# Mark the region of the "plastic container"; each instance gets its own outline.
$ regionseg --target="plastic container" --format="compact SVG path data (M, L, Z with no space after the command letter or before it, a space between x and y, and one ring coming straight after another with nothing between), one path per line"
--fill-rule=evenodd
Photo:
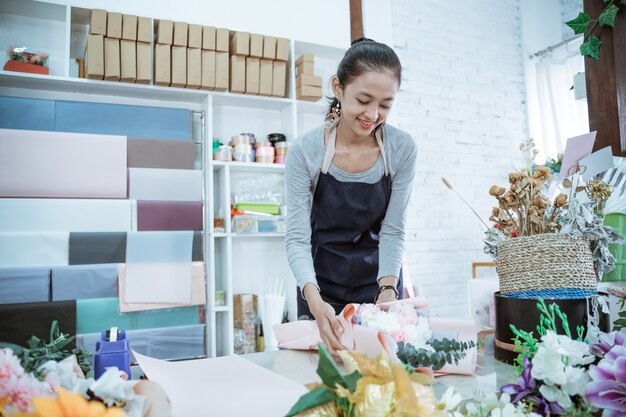
M258 233L284 233L286 230L286 218L282 216L258 216Z
M253 215L247 215L239 215L233 216L232 221L232 229L233 233L258 233L258 220L257 216Z
M130 353L128 341L124 330L119 330L115 327L101 332L101 339L96 344L96 349L94 357L94 377L97 379L105 372L107 368L115 366L120 370L126 372L130 379Z

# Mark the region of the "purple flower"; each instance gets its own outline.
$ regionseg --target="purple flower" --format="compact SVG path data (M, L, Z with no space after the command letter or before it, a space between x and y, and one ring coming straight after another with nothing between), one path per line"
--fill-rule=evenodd
M585 393L588 400L591 405L598 408L604 409L602 417L626 417L626 347L623 342L614 346L605 354L603 359L596 366L592 366L589 371L592 381L587 384ZM615 340L619 337L616 335Z
M626 347L626 328L619 331L614 331L610 333L604 333L599 337L599 341L591 347L591 351L596 357L603 358L605 354L611 350L614 346L619 345Z
M523 369L522 374L515 383L505 385L500 388L501 393L508 393L511 397L511 403L515 404L519 401L524 400L528 403L533 405L533 411L543 416L549 415L564 415L564 409L558 403L548 401L536 391L537 383L535 379L531 376L532 364L528 357L524 357L523 362Z

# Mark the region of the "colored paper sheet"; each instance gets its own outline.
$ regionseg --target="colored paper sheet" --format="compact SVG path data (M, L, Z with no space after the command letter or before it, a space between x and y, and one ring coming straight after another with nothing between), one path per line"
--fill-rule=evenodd
M211 410L211 415L226 417L253 416L284 416L303 394L307 392L304 386L253 363L245 358L233 355L223 357L185 361L167 362L133 352L142 370L150 380L159 383L167 394L172 406L172 417L202 417L207 415L207 410Z
M595 152L590 155L583 158L579 161L579 165L584 168L584 172L582 174L583 179L586 180L606 171L614 167L613 155L611 146L608 146Z
M124 291L120 292L120 311L125 312L149 310L158 309L178 307L189 305L202 305L206 304L206 286L203 262L192 262L192 269L191 294L191 301L187 304L161 303L126 303ZM125 288L126 282L126 265L119 265L119 288Z
M57 199L0 199L0 232L118 232L131 230L131 200L105 200Z
M51 278L52 286L52 301L73 300L87 298L98 298L117 297L117 292L118 264L96 264L94 265L78 265L52 268Z
M161 232L152 231L148 232L131 232L127 234L126 279L125 287L119 289L125 292L125 301L129 303L166 303L189 304L191 300L191 275L193 232L189 231L173 231Z
M144 231L174 230L191 230L200 231L203 229L202 206L202 202L162 201L137 201L137 231Z
M126 336L132 349L142 354L151 356L158 359L187 359L202 356L206 354L204 341L205 337L205 324L160 328L132 330L126 331ZM97 341L101 339L101 333L80 334L76 336L77 345L87 352L94 353ZM131 361L135 360L131 353ZM93 357L90 358L93 364Z
M129 138L127 142L127 149L128 167L143 168L184 169L194 169L196 148L196 144L192 141L177 141L158 139L141 139Z
M70 233L69 242L69 265L89 264L124 263L126 251L126 232L102 232L100 233Z
M54 130L54 117L55 115L54 102L50 100L33 99L25 98L1 96L0 99L0 128L13 129L19 129L40 130L49 131Z
M21 268L0 268L0 304L39 302L45 302L49 301L50 276L50 268L40 267L32 268L25 267Z
M118 298L99 298L97 299L82 299L76 300L77 318L76 333L95 333L114 326L127 330L147 328L168 327L201 324L197 306L127 313L120 313Z
M193 245L192 262L200 262L204 260L203 245L203 237L202 232L196 231L193 237Z
M58 302L29 303L11 304L0 304L0 337L3 342L14 343L25 347L27 342L32 336L36 336L43 340L49 341L51 325L54 320L58 321L60 332L72 335L76 334L76 301L62 301Z
M101 198L126 198L127 193L126 148L126 138L122 136L99 135L25 130L0 129L0 196L5 197Z
M137 168L129 168L129 198L136 200L179 201L202 201L203 179L203 172L199 170L161 169Z
M586 157L592 153L594 143L597 131L570 138L567 140L562 163L560 174L563 177L571 175L575 172L574 168L582 158Z
M0 232L0 267L27 267L50 266L60 266L68 264L68 246L69 234L61 232L51 233L40 233L28 232L24 233L4 232Z

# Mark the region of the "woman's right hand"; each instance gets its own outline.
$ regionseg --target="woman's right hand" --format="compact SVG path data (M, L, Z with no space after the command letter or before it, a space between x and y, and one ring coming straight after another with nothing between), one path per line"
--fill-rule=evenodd
M314 285L307 285L305 289L305 294L310 311L316 320L321 338L331 354L335 354L335 350L345 350L345 348L338 339L344 330L342 325L335 315L335 311L333 307L322 299L317 289Z

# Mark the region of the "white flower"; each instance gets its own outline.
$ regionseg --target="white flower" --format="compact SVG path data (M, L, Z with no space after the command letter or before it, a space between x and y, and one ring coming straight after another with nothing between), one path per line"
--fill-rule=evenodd
M454 391L454 388L449 387L444 394L441 399L439 403L439 408L445 411L451 416L458 417L462 415L456 410L462 400L462 395Z
M533 361L533 366L531 374L535 379L538 379L549 385L557 384L563 386L568 386L567 391L577 393L575 394L583 393L578 380L584 378L584 370L577 366L589 364L595 359L590 353L589 345L583 342L574 340L564 335L558 335L549 330L546 335L542 336L541 343L538 344L538 349Z
M572 404L570 396L557 387L548 385L543 385L538 389L545 399L551 402L556 402L564 408L569 408Z

